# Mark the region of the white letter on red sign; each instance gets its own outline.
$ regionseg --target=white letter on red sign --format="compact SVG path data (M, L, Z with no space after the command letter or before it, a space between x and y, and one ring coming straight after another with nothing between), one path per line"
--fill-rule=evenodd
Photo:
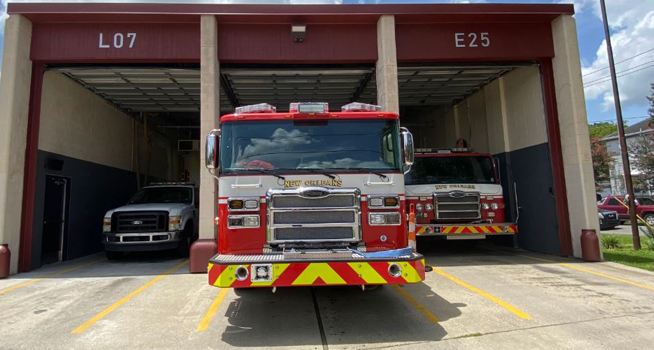
M464 33L455 33L455 46L458 47L465 47L465 44L463 44L464 39L462 38L464 35Z
M111 47L107 44L104 44L103 41L103 33L99 33L99 48L108 48Z

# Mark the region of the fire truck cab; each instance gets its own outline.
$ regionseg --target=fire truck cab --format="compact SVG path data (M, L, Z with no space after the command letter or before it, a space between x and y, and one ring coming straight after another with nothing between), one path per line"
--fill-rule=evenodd
M496 159L490 154L473 152L467 149L416 149L414 165L405 176L407 203L415 209L416 236L441 236L451 239L484 238L488 235L512 235L517 233L517 224L505 221L505 202Z
M424 258L410 247L407 226L404 173L413 163L413 137L407 130L400 127L397 113L383 112L379 106L351 102L337 112L329 111L327 103L292 103L288 113L277 113L275 107L267 104L238 107L235 113L221 117L221 128L211 132L207 138L206 166L218 182L218 216L214 219L218 229L218 253L210 260L208 269L209 285L238 288L329 285L369 285L417 283L424 280Z

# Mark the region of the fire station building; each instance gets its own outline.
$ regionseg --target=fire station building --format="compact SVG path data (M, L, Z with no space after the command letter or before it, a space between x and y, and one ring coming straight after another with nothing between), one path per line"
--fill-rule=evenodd
M413 132L417 147L450 148L462 137L474 151L490 153L500 160L507 219L518 223L519 232L509 244L529 250L579 258L581 229L599 229L578 46L573 5L549 4L254 5L214 4L40 2L9 2L4 38L0 95L0 243L8 243L12 252L11 273L31 270L51 261L73 259L103 250L100 237L104 212L126 203L141 181L194 181L200 185L200 238L215 237L216 182L204 168L204 137L218 126L218 118L238 106L266 102L284 112L292 101L328 102L333 111L353 101L378 104L386 111L399 112L401 124Z

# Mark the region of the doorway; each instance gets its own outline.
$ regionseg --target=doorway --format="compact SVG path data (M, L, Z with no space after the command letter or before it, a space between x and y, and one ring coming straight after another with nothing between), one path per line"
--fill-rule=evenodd
M71 179L63 177L50 175L46 175L46 179L44 209L44 218L42 236L42 250L41 254L42 264L47 264L64 260L65 258L65 242L67 227L68 205L69 199L68 192Z

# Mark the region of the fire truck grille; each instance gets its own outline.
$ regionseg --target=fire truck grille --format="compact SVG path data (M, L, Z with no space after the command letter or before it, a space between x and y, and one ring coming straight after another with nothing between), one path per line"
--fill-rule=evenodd
M166 231L168 228L168 212L120 212L112 214L112 232L116 233L153 232L157 232Z
M299 211L277 212L273 213L273 224L314 224L337 223L354 223L356 220L355 216L356 214L354 210L349 210L345 211Z
M355 195L351 194L349 195L331 195L321 198L306 198L298 196L277 196L273 197L272 206L279 209L286 208L326 208L349 207L354 207L356 203Z
M350 239L354 236L353 228L349 227L300 227L296 228L275 228L275 237L279 240L285 240L292 241L303 240L301 241L321 239L322 240L329 240Z
M326 189L321 190L321 197L303 197L302 189L292 190L269 190L268 223L268 241L272 244L296 242L321 242L346 241L351 242L358 241L360 236L360 207L357 189Z
M445 220L475 220L481 218L480 203L480 197L479 193L450 192L452 193L439 193L434 195L434 207L436 219Z

